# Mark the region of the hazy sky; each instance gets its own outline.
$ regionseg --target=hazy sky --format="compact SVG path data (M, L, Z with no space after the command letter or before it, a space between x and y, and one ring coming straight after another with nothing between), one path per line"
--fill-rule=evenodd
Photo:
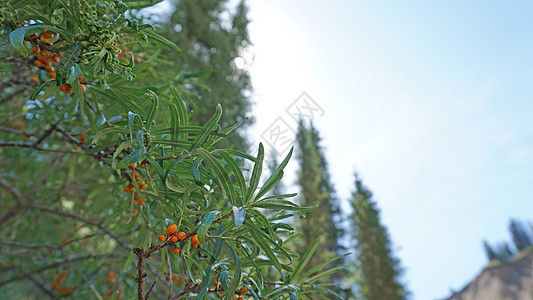
M533 17L533 4L527 1L332 1L249 1L251 23L249 28L255 56L251 71L256 94L255 116L259 120L253 133L256 140L279 117L294 125L284 110L305 90L325 111L324 116L315 118L322 136L335 186L341 198L347 200L353 188L353 172L357 170L374 195L382 211L382 221L389 229L397 254L406 270L405 280L415 299L436 299L448 296L451 289L459 290L478 273L487 262L482 246L483 238L493 243L509 239L507 229L509 217L533 220L533 123Z
M254 46L251 71L254 88L256 127L250 132L252 141L265 141L264 134L276 120L293 129L296 124L285 111L304 91L324 110L323 116L315 115L315 122L322 135L334 184L341 199L347 201L353 188L353 173L356 169L369 188L382 211L382 221L389 229L396 253L406 270L404 279L416 300L441 299L450 295L450 289L459 290L475 276L487 262L482 246L483 238L492 243L510 239L506 228L510 217L533 221L533 58L533 3L529 1L456 0L442 1L357 1L249 0L251 22L249 29ZM285 182L295 182L295 175L289 172ZM294 159L289 166L293 172L298 167Z

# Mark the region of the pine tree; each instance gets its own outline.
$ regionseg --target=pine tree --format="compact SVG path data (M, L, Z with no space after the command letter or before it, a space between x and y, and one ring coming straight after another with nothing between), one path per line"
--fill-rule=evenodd
M192 81L192 89L196 92L185 99L194 112L192 118L193 124L203 124L212 116L217 103L222 103L224 110L220 123L222 128L233 125L236 121L243 121L251 109L250 99L252 88L249 74L246 68L240 68L236 60L241 61L251 44L248 34L247 27L249 21L247 17L247 7L243 0L236 6L234 14L229 11L226 0L180 0L174 1L175 11L171 14L168 24L164 25L167 33L166 37L180 46L184 53L180 55L169 53L168 59L173 62L168 66L173 68L177 66L185 71L182 75ZM228 143L239 149L244 149L248 147L243 126L251 124L253 120L249 120L228 137Z
M397 299L405 299L407 295L406 290L399 281L401 270L399 260L393 256L391 245L387 229L380 222L380 213L376 203L372 199L372 194L370 190L364 186L360 178L355 173L355 190L352 197L353 214L352 217L355 227L353 237L356 241L355 247L357 251L356 256L358 268L358 289L362 298L367 300L380 299L394 300Z
M483 241L483 246L488 259L490 261L497 259L497 254L494 249L490 246L486 240Z
M319 204L318 210L306 214L306 218L298 220L296 224L303 233L303 241L302 245L308 245L321 235L323 237L314 255L309 262L307 266L309 269L332 257L339 255L344 254L345 250L339 243L339 238L343 236L343 230L341 226L341 221L338 209L338 199L336 198L334 189L330 181L329 173L327 169L327 162L320 145L320 138L317 130L311 124L308 129L300 119L297 134L297 140L299 149L298 156L300 167L298 179L298 183L300 187L299 200L301 205L308 206ZM338 284L331 289L342 295L345 294L341 287L341 279L345 276L345 272L340 271L334 274L329 278ZM340 259L331 263L329 267L332 268L342 265L344 260ZM300 252L306 251L302 248Z
M524 250L532 246L532 242L531 238L522 224L518 221L514 219L511 219L509 227L509 231L510 231L513 242L516 248L519 252Z

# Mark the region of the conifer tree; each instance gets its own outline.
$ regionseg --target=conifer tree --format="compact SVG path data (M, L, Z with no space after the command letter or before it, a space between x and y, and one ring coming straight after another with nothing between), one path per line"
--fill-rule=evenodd
M185 72L180 75L191 81L194 93L190 93L186 100L194 112L192 118L194 122L204 123L214 114L214 108L219 102L226 108L220 122L222 127L231 126L237 121L244 121L243 116L247 116L251 109L250 98L252 91L250 77L246 67L242 67L243 57L251 45L248 34L247 27L249 21L247 17L247 7L242 0L231 13L226 0L174 0L175 11L171 14L168 24L164 25L166 29L166 37L180 46L183 52L180 56L169 52L168 59L173 63L168 66L174 69L176 65ZM236 130L237 134L229 136L224 146L232 145L237 149L244 149L248 147L245 136L245 124L251 124L252 120L248 120Z
M514 219L511 219L509 227L509 231L510 231L513 242L517 250L518 251L522 251L526 249L527 248L532 246L532 242L531 238L522 224L518 221Z
M380 213L376 203L372 198L372 192L364 185L356 173L355 176L355 190L352 197L353 214L352 217L355 227L353 233L353 237L356 241L355 247L357 251L356 256L358 268L358 289L362 298L367 300L380 299L394 300L397 299L405 299L407 295L406 290L399 281L399 277L401 274L401 269L399 260L393 256L391 245L387 229L380 223Z
M300 169L298 179L298 183L300 187L299 200L301 205L319 205L319 209L313 212L307 213L306 218L297 220L297 225L303 234L303 245L308 245L318 237L323 236L317 250L308 265L308 268L315 266L326 260L339 255L344 254L345 250L339 243L339 239L343 234L343 230L340 224L340 216L338 212L338 200L335 195L335 191L330 181L329 173L327 169L327 163L321 147L319 134L312 124L308 127L300 120L297 133L297 141L299 150L298 157L300 165ZM344 294L341 288L341 279L345 276L345 272L338 272L329 279L338 283L333 289L336 293ZM331 263L329 267L332 268L337 267L343 264L343 260L339 259ZM306 250L301 249L300 253Z
M483 246L488 259L490 261L497 259L497 254L490 244L485 240L483 242Z

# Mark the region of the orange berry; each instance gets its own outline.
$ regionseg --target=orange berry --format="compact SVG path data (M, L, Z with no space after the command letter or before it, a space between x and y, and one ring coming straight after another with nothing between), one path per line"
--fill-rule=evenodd
M46 72L50 72L49 73L54 71L54 68L50 65L46 65L48 66L44 66L46 67L44 68Z
M134 186L128 185L124 188L124 191L129 193L132 192L133 192L134 188L132 187Z
M80 77L79 75L78 80L80 83L84 82L84 79L81 75Z
M135 171L131 174L135 177L139 177L141 175L137 172Z
M132 213L133 211L133 214L137 214L138 212L138 210L137 209L133 209Z
M140 205L140 206L144 206L144 202L143 198L139 197Z
M60 59L59 57L54 55L52 58L52 62L53 61L57 63L61 60Z
M133 169L135 169L137 165L138 164L134 163L129 166L128 167L128 168Z
M172 235L172 233L171 235L167 229L166 234L168 236Z
M138 202L135 198L133 204L136 205L137 205Z
M44 57L48 58L52 58L53 54L48 50L42 50L42 52L40 53L42 53Z
M242 295L246 295L248 291L246 287L241 287L239 290L239 294Z
M176 224L172 224L170 225L169 225L167 229L168 229L168 234L169 232L171 236L172 235L176 233L178 229L177 230L177 226Z
M173 251L175 254L179 254L180 251L179 248L178 249L177 247L173 249Z
M59 55L63 55L63 51L59 51L58 53ZM60 45L57 47L61 47L60 48L64 45Z
M243 300L245 299L241 296L239 296L238 300Z
M53 37L54 36L50 33L46 32L41 34L43 35L42 36L46 38L47 39L49 39Z
M225 297L226 293L224 293L220 296L223 298Z
M192 242L195 243L199 243L199 240L197 235L194 235L192 238Z
M177 238L180 240L184 240L186 238L186 234L184 232L180 232L177 234Z
M145 182L141 182L139 185L141 190L143 190L147 188L147 184Z
M67 87L67 84L64 84L59 87L59 88L61 91L65 91Z
M164 240L165 242L166 238L164 235L160 235L159 238L159 240L163 242Z
M172 242L176 243L178 240L179 239L175 236L172 236L171 239Z
M42 60L41 60L44 66L45 65L46 66L51 65L51 64L50 60L46 59Z
M35 83L39 82L39 79L36 77L31 77L31 81Z
M179 276L176 274L172 274L172 280L174 281L178 281L179 280Z
M194 249L198 248L199 244L200 243L193 242L192 246L190 247L193 249Z
M65 90L65 93L69 94L70 93L73 91L72 87L69 85L68 84Z
M40 60L36 60L35 62L34 60L34 65L38 67L42 67L43 65L43 64Z
M86 92L86 86L82 84L81 83L80 87L82 91L82 92Z
M55 72L51 72L48 74L50 78L56 78L56 73Z
M140 64L141 60L139 57L135 57L135 58L134 62L138 64L139 62Z
M39 47L37 46L32 46L31 51L34 53L38 53L39 51Z

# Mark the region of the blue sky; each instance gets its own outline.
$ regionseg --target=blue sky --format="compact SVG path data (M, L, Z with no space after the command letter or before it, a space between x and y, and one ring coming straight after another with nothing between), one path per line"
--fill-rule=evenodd
M533 17L533 2L523 1L367 1L249 0L251 22L249 29L254 48L245 58L253 79L256 125L249 135L252 141L265 142L261 135L278 118L284 119L290 127L296 126L284 110L305 90L326 113L314 120L322 135L334 184L346 208L353 186L353 172L357 170L382 210L382 221L389 229L396 253L405 269L404 280L416 300L441 299L450 295L450 289L459 290L479 273L487 262L482 247L483 238L493 243L509 239L507 229L509 218L533 220L533 117ZM291 160L285 182L295 182L296 160ZM167 11L168 1L158 6L159 11Z
M371 189L382 211L382 221L388 226L396 252L406 270L404 278L415 299L438 299L448 296L451 289L458 290L476 275L487 262L481 245L483 238L493 243L508 239L507 228L509 217L532 220L533 140L533 103L533 37L532 3L524 1L503 2L499 1L340 1L330 2L249 0L251 20L250 33L254 45L251 72L255 90L255 115L258 120L251 137L261 141L260 135L278 116L287 117L282 110L305 90L326 112L315 121L323 137L335 186L341 199L348 199L353 187L353 173L356 169ZM294 181L294 175L289 174L288 181Z

